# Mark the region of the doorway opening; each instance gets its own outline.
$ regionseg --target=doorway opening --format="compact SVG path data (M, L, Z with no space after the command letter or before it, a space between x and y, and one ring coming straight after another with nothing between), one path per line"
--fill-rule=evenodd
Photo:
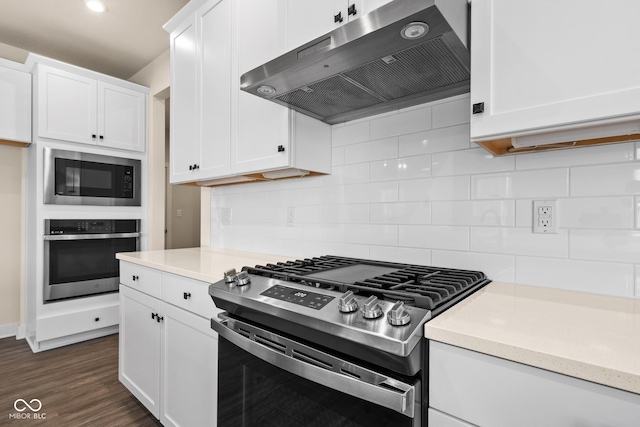
M165 249L173 249L195 247L200 247L201 191L200 186L190 185L170 185L171 169L170 110L170 97L165 100L165 204Z

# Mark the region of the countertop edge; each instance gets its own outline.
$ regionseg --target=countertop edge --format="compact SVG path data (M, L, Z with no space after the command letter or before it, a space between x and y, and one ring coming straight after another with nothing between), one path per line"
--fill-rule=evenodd
M515 346L502 342L437 328L425 323L425 337L430 340L436 341L507 360L561 374L628 392L640 394L640 375L600 366L585 362L535 350L519 346Z
M215 279L210 276L197 273L192 270L184 269L167 265L162 263L152 261L129 256L125 253L116 254L116 259L145 267L159 270L165 272L178 275L205 282L210 283L220 280L221 279Z

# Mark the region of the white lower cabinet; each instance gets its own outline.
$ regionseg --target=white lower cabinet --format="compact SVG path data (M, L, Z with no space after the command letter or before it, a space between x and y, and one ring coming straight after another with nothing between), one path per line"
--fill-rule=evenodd
M120 332L119 379L140 402L165 426L215 426L217 421L217 334L210 328L210 317L204 317L155 297L121 284L120 289ZM156 289L164 288L166 281L173 290L184 284L192 286L180 292L180 297L191 302L193 294L196 303L205 296L210 300L211 309L206 313L214 316L219 312L204 289L208 289L209 284L162 272ZM200 285L200 293L192 291L195 284Z
M563 427L570 426L593 427L599 426L638 427L640 418L640 395L476 352L433 341L429 343L429 427L461 427L465 426L496 427Z

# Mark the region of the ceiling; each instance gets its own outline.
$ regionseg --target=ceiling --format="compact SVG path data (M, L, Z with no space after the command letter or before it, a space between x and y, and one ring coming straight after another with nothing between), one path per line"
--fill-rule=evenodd
M189 1L187 0L103 0L107 7L107 11L103 13L92 12L85 5L83 0L0 0L0 43L8 45L92 70L123 79L128 79L169 48L169 36L161 27Z

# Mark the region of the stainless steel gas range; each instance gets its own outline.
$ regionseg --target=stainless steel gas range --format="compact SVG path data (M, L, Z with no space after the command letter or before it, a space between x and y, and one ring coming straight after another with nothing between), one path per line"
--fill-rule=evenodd
M209 293L218 307L226 311L210 323L219 334L218 426L256 425L273 426L369 426L373 425L414 426L425 425L428 396L428 347L424 338L424 323L490 282L482 272L450 269L331 256L244 268L238 273L234 270L226 271L224 279L210 286Z

